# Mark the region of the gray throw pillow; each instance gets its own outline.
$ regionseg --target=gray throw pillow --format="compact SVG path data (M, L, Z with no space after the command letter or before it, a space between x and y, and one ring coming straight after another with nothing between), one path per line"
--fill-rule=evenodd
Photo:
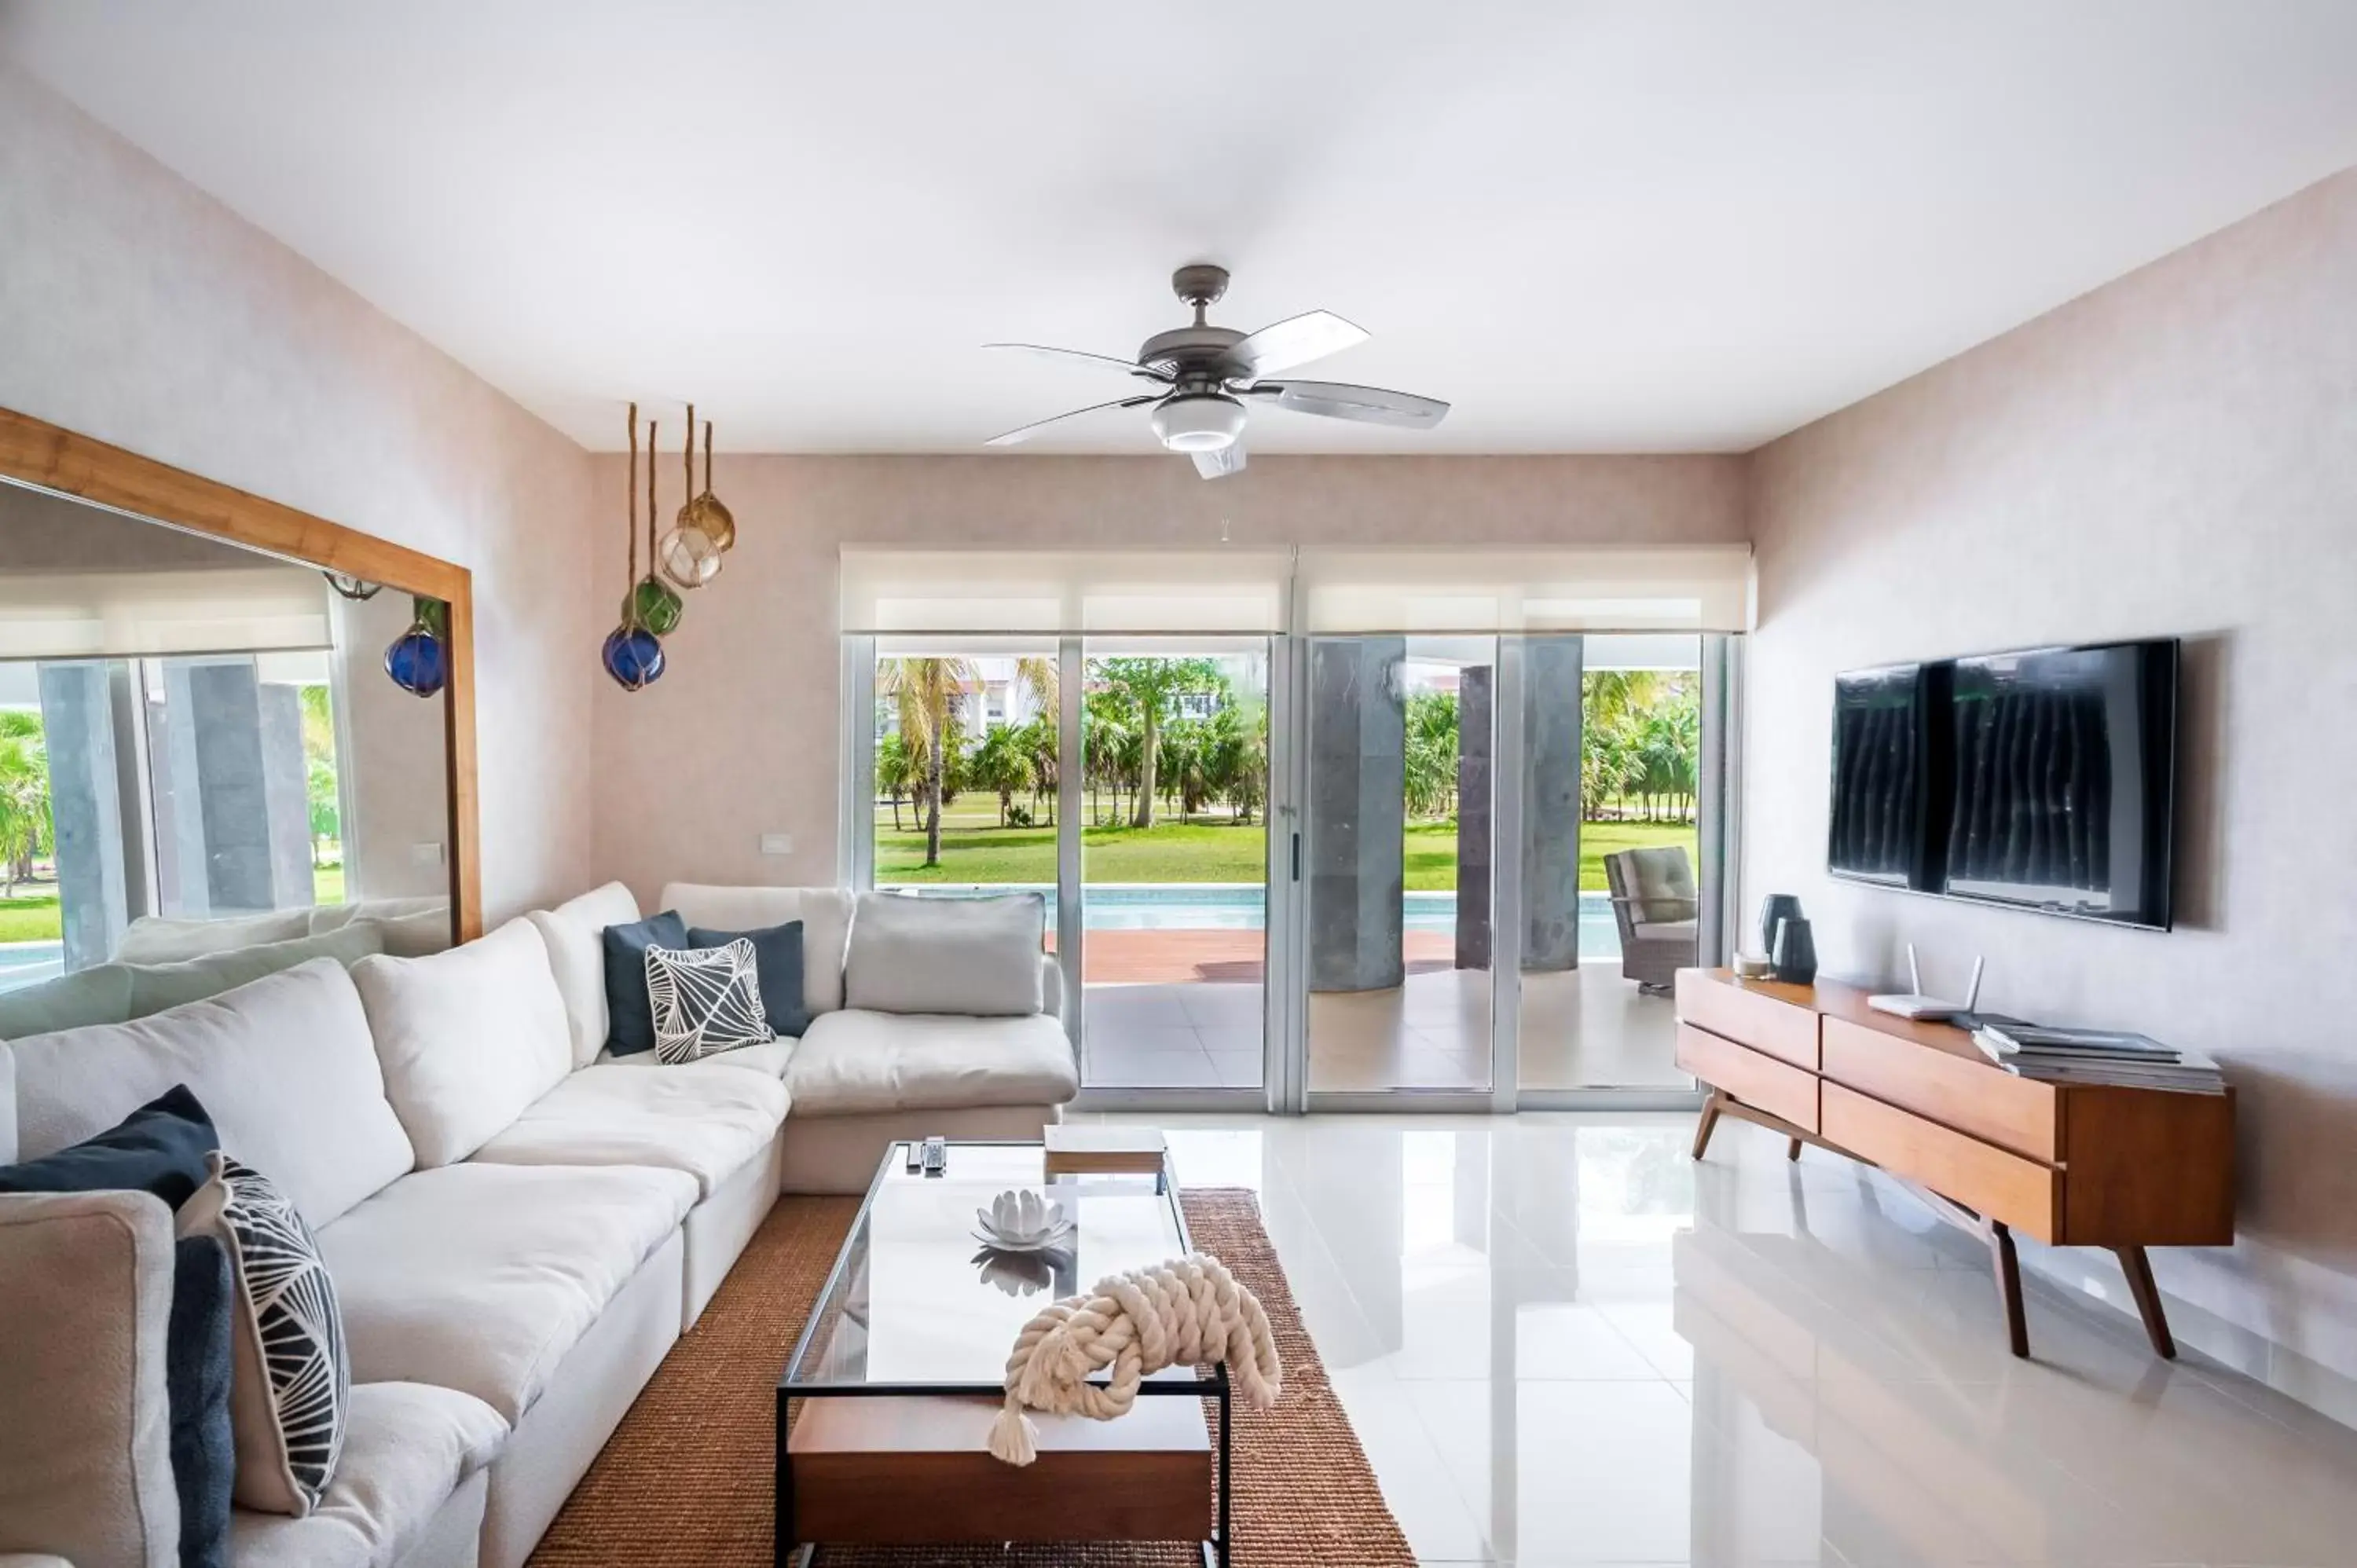
M1042 1011L1041 968L1045 918L1045 901L1037 892L974 898L870 893L859 897L850 934L845 979L846 1006L879 1012L981 1016L1027 1016Z

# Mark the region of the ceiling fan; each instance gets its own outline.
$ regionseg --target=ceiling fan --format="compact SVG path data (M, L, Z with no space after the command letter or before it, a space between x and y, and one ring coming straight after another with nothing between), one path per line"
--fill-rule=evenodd
M1311 311L1248 334L1208 324L1205 313L1226 291L1230 274L1219 265L1199 263L1179 267L1171 279L1175 295L1195 309L1193 325L1156 334L1146 341L1134 362L1104 355L1030 344L996 343L984 346L1101 365L1149 382L1156 390L1062 413L995 436L987 446L1014 446L1066 421L1107 409L1154 405L1151 426L1166 449L1191 456L1202 478L1214 478L1239 471L1246 465L1243 437L1249 404L1258 403L1315 415L1423 430L1437 425L1450 408L1447 403L1409 393L1360 385L1287 379L1265 380L1367 340L1367 331L1329 311Z

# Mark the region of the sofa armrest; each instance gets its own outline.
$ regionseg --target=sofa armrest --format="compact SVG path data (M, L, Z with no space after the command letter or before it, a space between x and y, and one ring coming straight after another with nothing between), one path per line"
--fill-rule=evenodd
M69 1557L106 1563L177 1561L180 1508L172 1471L165 1362L175 1260L172 1212L145 1192L101 1191L0 1196L0 1526L9 1564Z
M73 1564L64 1558L49 1554L0 1552L0 1568L73 1568Z
M1040 960L1042 1010L1046 1015L1061 1018L1063 1015L1064 991L1061 968L1058 957L1053 954L1043 954Z

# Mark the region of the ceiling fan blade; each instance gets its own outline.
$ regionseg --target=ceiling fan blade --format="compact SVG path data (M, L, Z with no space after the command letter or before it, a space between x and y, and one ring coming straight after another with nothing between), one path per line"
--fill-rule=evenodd
M1134 361L1084 351L1039 345L1017 343L988 343L982 346L986 349L1016 350L1062 361L1069 361L1116 370L1124 373L1167 383L1169 378Z
M1220 450L1191 453L1200 476L1207 479L1214 479L1242 471L1246 464L1246 452L1241 439Z
M1243 390L1246 395L1270 399L1281 407L1306 413L1406 428L1429 428L1439 424L1451 406L1445 402L1392 390L1342 383L1292 381L1259 383Z
M1109 409L1135 407L1159 401L1164 394L1151 393L1125 399L1115 400L1071 411L1011 430L991 438L985 445L995 446L1017 445L1047 428L1085 415Z
M1240 375L1249 377L1276 373L1318 360L1368 340L1370 333L1331 312L1318 310L1284 320L1256 331L1236 343L1230 355L1243 365Z

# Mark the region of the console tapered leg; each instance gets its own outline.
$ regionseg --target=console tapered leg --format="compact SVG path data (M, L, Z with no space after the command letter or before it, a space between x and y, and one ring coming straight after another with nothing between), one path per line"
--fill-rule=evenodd
M2163 1359L2175 1359L2177 1350L2146 1250L2141 1245L2114 1249L2124 1268L2131 1293L2153 1348Z
M1991 1221L1988 1228L1988 1239L1992 1251L1996 1282L2006 1318L2010 1351L2017 1358L2028 1359L2029 1353L2025 1308L2016 1245L2008 1227L2002 1222Z
M1703 1158L1719 1119L1724 1097L1717 1090L1713 1090L1701 1112L1695 1135L1691 1151L1691 1157L1695 1160Z

